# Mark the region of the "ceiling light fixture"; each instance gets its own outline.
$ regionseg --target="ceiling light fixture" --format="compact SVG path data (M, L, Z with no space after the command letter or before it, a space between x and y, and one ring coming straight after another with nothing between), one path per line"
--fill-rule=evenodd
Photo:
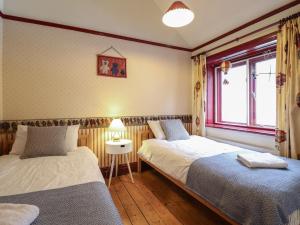
M171 27L182 27L187 25L192 22L194 18L194 14L183 2L179 1L175 1L164 14L162 20L165 25Z

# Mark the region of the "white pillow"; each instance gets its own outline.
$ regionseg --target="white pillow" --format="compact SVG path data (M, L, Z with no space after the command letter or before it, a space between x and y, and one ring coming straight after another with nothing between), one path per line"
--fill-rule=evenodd
M151 129L156 139L160 139L161 140L166 139L166 137L162 128L160 124L160 121L158 121L148 120L147 122Z
M78 146L78 133L80 125L71 125L73 126L69 126L67 127L66 136L66 148L69 150L67 151L72 151L76 149Z
M21 155L24 151L27 139L27 126L22 125L18 125L17 128L17 130L15 140L13 144L12 149L10 153L11 154Z
M22 125L18 125L16 135L16 137L13 145L10 154L14 154L19 155L23 154L27 140L27 126ZM68 152L71 151L75 150L77 148L78 136L78 132L80 125L73 125L67 127L66 136L66 147Z

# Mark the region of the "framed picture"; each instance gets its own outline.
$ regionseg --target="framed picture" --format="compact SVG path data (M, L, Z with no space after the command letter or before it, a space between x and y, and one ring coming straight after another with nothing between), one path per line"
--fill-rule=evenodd
M126 64L126 58L115 57L103 55L97 55L97 75L102 76L106 76L120 78L125 78L127 77Z

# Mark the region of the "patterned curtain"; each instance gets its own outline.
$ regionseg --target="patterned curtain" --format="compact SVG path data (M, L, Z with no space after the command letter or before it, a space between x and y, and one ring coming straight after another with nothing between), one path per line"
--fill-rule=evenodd
M196 57L195 57L193 61L193 86L194 90L193 97L193 121L192 125L193 129L193 134L203 136L205 136L205 127L206 115L205 111L206 103L206 90L207 86L206 79L206 57L205 55L201 55Z
M277 118L276 141L276 146L282 156L291 158L300 159L300 85L300 35L299 33L300 19L298 14L282 21L280 26L281 28L278 34L277 41L277 62L276 71L277 75L276 79L277 91Z

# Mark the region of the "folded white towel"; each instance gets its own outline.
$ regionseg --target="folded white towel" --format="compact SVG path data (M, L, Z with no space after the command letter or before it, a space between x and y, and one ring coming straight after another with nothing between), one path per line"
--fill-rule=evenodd
M284 160L280 158L269 153L264 153L254 152L252 153L240 153L237 155L237 159L246 166L250 168L287 168L288 166L287 162Z
M22 204L0 203L0 224L3 225L29 225L38 217L39 213L39 209L37 206L24 204L23 204Z

